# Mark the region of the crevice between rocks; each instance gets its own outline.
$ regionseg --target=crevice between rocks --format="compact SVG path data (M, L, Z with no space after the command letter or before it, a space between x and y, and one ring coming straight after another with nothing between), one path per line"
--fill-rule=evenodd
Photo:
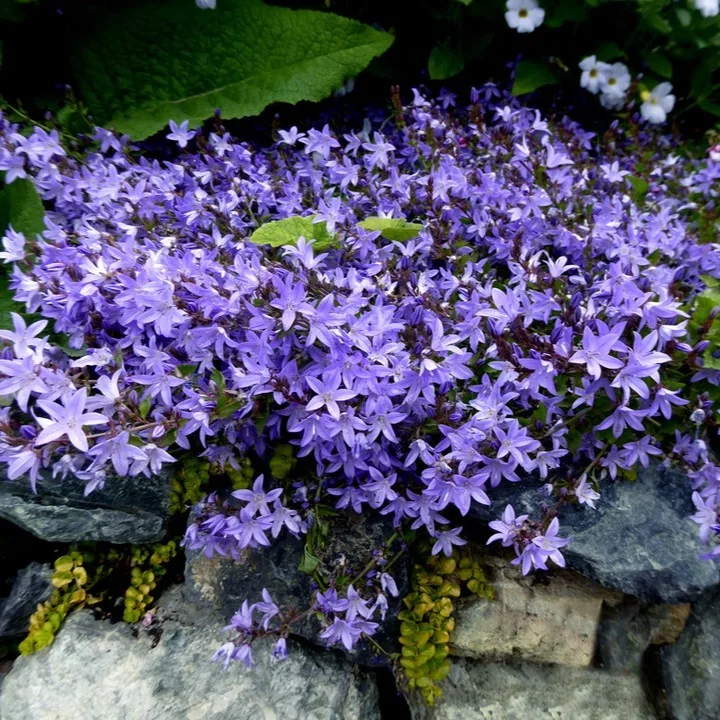
M379 707L381 720L412 720L411 712L408 704L403 694L398 687L396 681L394 674L390 668L380 668L375 671L379 698Z

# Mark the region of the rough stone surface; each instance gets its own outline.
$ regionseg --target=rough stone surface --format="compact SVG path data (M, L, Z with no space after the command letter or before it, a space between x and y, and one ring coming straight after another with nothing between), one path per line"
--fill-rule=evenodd
M14 637L27 632L29 619L38 604L48 599L52 593L53 589L51 582L52 568L48 565L37 563L32 563L25 568L19 571L9 595L6 599L0 599L0 638Z
M54 480L49 472L44 473L37 486L37 495L33 493L25 477L8 482L3 470L0 474L0 516L38 537L50 542L72 542L88 540L116 543L145 543L161 540L169 513L170 480L169 471L152 477L108 477L104 488L95 490L88 497L83 496L84 484L76 479Z
M235 663L227 672L208 661L223 637L217 617L186 611L181 595L172 601L178 611L162 612L162 635L155 648L150 637L142 631L136 639L127 625L96 621L87 610L72 615L52 646L34 655L17 659L0 692L0 719L5 720L177 720L380 720L375 679L330 653L319 653L291 644L289 658L283 663L273 661L271 652L256 651L257 667L250 671Z
M484 664L469 660L456 660L444 685L444 693L434 708L427 708L413 695L409 700L413 720L653 720L655 716L644 695L638 677L614 675L600 670L569 668L560 666L523 664L519 665Z
M694 608L686 627L675 644L664 649L662 659L668 701L674 720L719 720L720 711L720 589L715 589L704 596Z
M696 525L689 518L693 511L688 480L682 471L654 464L646 469L640 468L636 482L605 482L601 488L601 498L595 511L581 506L564 506L559 513L561 536L572 537L572 541L563 551L568 567L605 586L638 597L648 603L686 603L698 598L702 593L720 582L720 572L716 564L701 559ZM536 490L524 483L513 484L505 483L494 490L492 508L474 505L471 511L473 518L486 521L497 518L509 501L517 511L537 514L541 499Z
M507 567L498 570L494 579L495 599L491 601L474 599L462 605L457 612L457 623L452 641L451 652L456 655L492 659L512 658L559 664L574 667L589 667L593 661L596 638L603 602L612 593L572 573L559 573L547 578L540 576L522 577L515 568Z
M644 654L650 645L669 644L675 642L685 626L690 612L690 604L670 605L644 605L634 598L626 598L623 603L613 607L604 607L598 634L598 659L603 668L613 672L640 672Z
M202 553L188 551L185 572L188 596L198 607L218 612L228 621L246 598L251 602L261 597L262 588L266 588L278 606L304 611L313 596L312 578L298 569L303 556L304 541L285 534L281 542L275 542L269 548L245 549L239 563L230 558L217 557L208 558ZM317 551L326 565L332 568L336 562L344 563L345 572L352 577L366 565L374 549L382 546L392 533L392 528L365 515L352 515L338 517L334 522L343 522L342 527L334 527L329 534L329 546ZM397 639L399 632L396 618L401 606L402 598L409 590L409 567L398 562L392 569L400 593L398 598L388 598L389 606L386 620L373 638L388 652L399 650ZM388 664L385 656L379 655L372 644L361 641L349 656L356 662L366 665L375 666ZM323 629L313 616L293 626L294 634L318 644L318 633Z

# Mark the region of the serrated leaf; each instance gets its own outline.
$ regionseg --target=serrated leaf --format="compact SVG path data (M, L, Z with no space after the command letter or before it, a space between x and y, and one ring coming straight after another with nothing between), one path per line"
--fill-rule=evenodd
M45 211L41 200L32 181L22 177L5 186L0 191L0 235L4 234L10 224L15 231L23 233L29 238L34 239L35 235L45 230L44 219Z
M552 84L556 84L558 80L548 64L534 61L521 61L517 67L512 92L514 96L523 95L532 92L541 87Z
M385 218L372 216L358 223L359 226L368 231L380 231L382 236L386 239L393 241L404 242L417 236L423 227L421 224L408 222L409 221L399 218Z
M662 77L668 79L672 77L673 69L672 64L668 58L662 54L657 52L653 52L648 54L645 59L648 66L653 72Z
M449 42L435 46L432 50L428 62L428 69L430 80L444 80L452 77L463 71L465 62L463 55L455 45Z
M293 216L281 220L265 223L253 232L249 239L251 243L259 245L269 245L273 247L295 244L301 236L308 240L314 240L313 248L316 253L329 249L337 242L335 236L329 233L325 222L313 222L315 215L303 217L299 216Z
M190 0L170 0L110 11L97 20L93 29L75 41L72 59L78 88L95 119L140 140L164 128L170 119L198 124L220 109L224 118L237 118L255 115L271 103L324 99L391 46L394 37L361 23L329 13L270 6L257 0L223 1L212 11L198 9Z

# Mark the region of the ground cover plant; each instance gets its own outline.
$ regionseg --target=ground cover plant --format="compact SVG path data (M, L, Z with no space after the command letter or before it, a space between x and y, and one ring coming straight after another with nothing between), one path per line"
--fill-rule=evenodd
M374 634L397 588L392 573L395 539L428 538L430 555L451 558L466 542L463 525L473 504L488 504L500 483L526 483L539 487L537 513L518 516L510 505L488 527L524 573L565 565L558 507L575 502L593 512L608 482L632 482L638 469L657 459L686 467L707 558L717 558L719 470L711 453L717 442L719 256L716 241L718 160L684 157L674 139L639 118L597 136L566 117L548 121L492 84L471 92L469 104L452 94L394 96L390 112L371 112L362 128L289 127L267 146L236 142L218 121L211 133L173 123L166 137L178 149L169 161L147 159L125 138L99 128L85 145L67 152L55 130L19 127L3 118L0 143L8 183L29 183L47 206L44 231L34 236L9 229L2 241L15 299L43 319L29 324L17 313L11 330L3 331L0 391L11 403L2 410L0 455L11 479L27 476L33 483L44 466L84 481L88 494L118 475L155 473L188 448L241 481L211 494L197 504L183 545L236 559L244 549L282 543L287 535L307 537L305 567L318 584L306 610L281 609L267 592L244 603L231 621L232 637L216 657L251 664L254 640L272 635L280 658L295 622L320 613L323 641L348 648ZM388 516L397 530L357 577L323 572L313 560L327 510ZM412 637L403 656L411 675L431 659L447 628L421 626L425 599L416 595L404 617ZM455 583L448 582L438 622L451 614ZM439 656L430 677L418 682L426 688L445 673ZM49 322L64 346L47 335Z
M154 630L156 596L181 576L182 552L244 564L249 554L301 543L300 569L310 587L300 606L260 587L232 615L214 661L252 666L257 651L285 659L292 635L391 662L405 683L431 704L441 692L459 597L494 595L476 540L525 574L566 566L564 551L574 541L560 520L570 505L595 514L611 486L636 482L652 464L680 468L698 529L698 552L708 563L720 560L720 467L716 462L720 428L720 213L720 97L720 11L717 0L451 0L423 3L311 2L281 6L250 0L95 3L0 1L3 60L0 73L0 465L10 483L74 480L88 495L128 478L167 476L172 517L163 542L133 547L75 544L54 549L53 594L37 608L20 651L29 654L49 645L68 613L83 606ZM534 509L498 500L510 487L535 490ZM38 62L16 73L31 36ZM305 102L336 96L318 110Z

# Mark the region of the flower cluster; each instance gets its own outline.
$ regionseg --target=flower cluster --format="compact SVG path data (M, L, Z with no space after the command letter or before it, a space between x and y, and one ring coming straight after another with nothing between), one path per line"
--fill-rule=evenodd
M276 659L282 660L287 657L287 638L294 624L301 622L311 614L322 618L324 627L319 636L328 646L341 645L350 652L362 637L372 637L380 625L372 620L377 616L381 619L385 617L388 605L386 593L397 597L398 591L394 579L388 573L381 573L376 577L380 585L372 602L363 598L350 583L342 594L332 587L324 591L316 591L314 600L309 608L301 612L289 609L281 609L272 599L267 589L263 589L261 602L250 604L245 600L225 630L231 634L230 639L217 650L213 657L214 661L222 660L226 669L231 661L242 661L248 668L254 665L252 646L255 641L270 637L276 638L273 653Z
M625 106L627 99L627 93L632 81L629 70L625 64L617 62L611 64L600 61L594 55L585 58L580 62L579 66L582 71L581 78L581 86L594 94L600 93L600 103L607 109L621 109ZM660 124L666 121L668 113L673 109L675 102L675 97L672 93L672 85L667 82L661 82L652 91L644 90L641 94L642 103L640 109L642 117L649 122L655 124Z
M229 500L213 495L201 504L185 543L229 555L280 539L281 530L303 535L316 503L333 503L338 510L380 513L400 527L427 532L437 555L462 544L462 521L473 503L488 505L499 483L544 483L565 502L601 503L602 482L620 480L661 455L684 465L701 500L703 538L715 533L720 474L710 451L717 434L718 369L705 365L716 312L697 301L720 276L716 208L720 163L680 158L671 140L639 126L614 126L600 139L565 117L552 124L490 84L472 92L470 106L459 110L456 97L445 91L434 101L417 92L405 108L396 96L391 119L374 112L360 131L334 131L328 126L282 130L270 146L235 142L219 123L207 135L184 124L170 129L178 153L165 162L140 156L125 139L99 128L86 153L67 155L54 132L27 130L0 120L0 163L8 182L30 177L49 208L44 233L32 239L10 229L2 240L16 299L47 319L29 324L17 315L14 330L3 332L0 393L14 403L0 410L0 456L13 479L26 474L33 482L42 468L77 476L91 492L114 474L150 474L190 447L215 466L239 470L246 457L264 458L280 443L293 447L299 480L293 487L255 472L255 485ZM556 517L514 518L510 508L496 529L525 571L563 561ZM259 246L249 238L262 224L297 216L311 218L327 242L300 237L279 247ZM326 639L343 643L354 636L347 616L332 618ZM66 345L49 341L46 320Z

